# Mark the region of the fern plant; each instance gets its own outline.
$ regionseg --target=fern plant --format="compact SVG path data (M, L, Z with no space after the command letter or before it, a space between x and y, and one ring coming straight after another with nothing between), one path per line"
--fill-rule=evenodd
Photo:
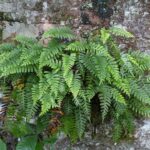
M8 130L17 137L23 137L32 134L37 142L40 133L44 132L48 125L54 109L59 109L63 112L63 116L59 117L59 127L56 131L62 131L71 138L73 142L83 137L88 123L92 122L94 125L94 120L99 120L98 124L105 121L108 117L113 119L114 123L114 140L118 141L123 135L127 135L133 132L134 128L134 117L138 115L146 117L150 116L150 93L148 90L150 86L150 79L149 75L150 65L150 56L138 51L128 51L128 52L120 50L118 45L114 37L119 36L126 38L133 38L133 35L125 30L113 28L107 29L101 29L99 35L85 39L78 39L70 29L66 27L62 27L58 28L54 28L44 33L44 38L50 38L48 45L43 45L34 39L18 36L15 38L16 43L7 44L5 43L0 45L0 79L3 84L11 87L10 101L8 106L4 129ZM46 123L44 126L38 123L41 118L46 118ZM40 130L30 131L33 130L31 120L35 120L33 124ZM94 102L97 108L95 110L98 115L93 115L93 107L95 107ZM20 129L18 134L16 128ZM33 149L36 149L36 143Z

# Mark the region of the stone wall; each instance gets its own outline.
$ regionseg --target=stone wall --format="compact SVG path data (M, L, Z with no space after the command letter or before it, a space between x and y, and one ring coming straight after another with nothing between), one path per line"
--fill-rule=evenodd
M69 25L75 27L73 28L78 28L80 23L80 7L82 4L82 0L73 0L75 1L67 0L16 0L1 0L0 5L1 32L2 32L3 29L3 33L1 33L2 39L5 39L9 37L13 33L22 34L30 36L37 36L42 32L50 27L54 25Z
M59 139L56 143L55 146L55 150L69 150L67 149L76 150L150 150L150 120L137 120L139 121L135 121L136 129L134 135L129 139L125 139L118 143L116 143L112 142L112 123L110 122L106 124L101 125L97 130L97 133L94 139L92 139L91 134L91 132L86 132L85 134L85 138L81 141L80 141L75 144L71 145L69 140L66 136L66 138L62 135L60 135Z
M116 3L116 11L112 19L112 23L116 25L120 25L126 27L129 31L133 32L136 37L136 47L143 51L147 50L148 52L150 49L150 1L148 0L118 0Z
M45 30L49 28L54 25L68 25L76 29L77 33L81 34L81 30L85 33L94 28L98 26L100 27L104 26L110 26L110 20L106 20L104 21L100 19L95 12L95 8L91 8L91 0L20 0L0 0L0 40L5 39L9 37L14 33L21 34L29 36L38 36ZM149 51L150 47L150 0L111 0L110 5L114 10L114 14L111 18L111 25L125 26L129 31L133 32L136 37L136 41L129 43L144 51ZM84 15L84 17L88 16L88 21L82 21Z

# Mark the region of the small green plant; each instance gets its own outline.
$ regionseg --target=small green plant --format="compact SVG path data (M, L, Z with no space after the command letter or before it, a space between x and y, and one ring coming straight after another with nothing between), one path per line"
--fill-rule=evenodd
M150 78L149 74L150 66L150 56L138 51L121 51L115 40L115 36L121 36L125 38L133 38L133 35L123 29L111 28L109 30L101 29L100 34L94 37L90 37L88 40L84 39L80 40L76 37L70 29L65 27L51 29L44 33L44 38L50 38L48 45L42 45L37 40L20 36L16 36L15 43L5 43L0 45L0 79L4 89L9 89L10 99L4 124L4 130L10 131L14 136L21 139L16 148L20 150L20 147L30 146L30 149L37 150L38 145L43 146L49 138L45 139L41 138L43 131L46 135L46 130L50 124L50 120L54 120L53 115L54 109L59 109L63 115L59 119L59 123L57 131L63 132L70 137L73 142L83 137L87 124L93 120L93 103L98 102L99 111L96 116L99 120L99 123L104 122L108 117L113 119L114 125L113 137L116 142L123 136L130 134L134 131L134 118L138 115L146 117L150 115L150 93L148 89L150 88ZM31 146L27 144L30 139L33 139ZM4 94L6 92L9 90L4 90ZM50 137L53 135L49 132Z

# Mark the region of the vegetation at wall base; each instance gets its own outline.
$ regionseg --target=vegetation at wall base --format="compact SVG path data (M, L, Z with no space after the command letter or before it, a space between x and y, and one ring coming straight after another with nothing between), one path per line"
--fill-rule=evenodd
M40 150L45 144L49 143L53 144L56 141L58 133L64 132L73 142L83 138L88 123L95 125L99 125L109 118L113 120L114 127L113 130L113 140L118 141L123 137L133 133L134 129L134 118L138 116L150 117L150 78L149 74L150 66L150 56L138 51L124 51L120 50L119 46L115 40L115 37L133 38L132 34L122 29L113 28L100 30L100 34L89 38L88 40L84 39L78 39L74 33L68 27L52 28L43 34L43 38L49 39L49 43L45 45L34 39L21 36L17 36L12 43L4 43L0 45L0 80L4 95L3 102L8 106L3 108L4 114L1 113L1 119L3 122L2 130L9 132L18 139L17 150L29 149L30 150ZM0 145L5 145L1 140Z

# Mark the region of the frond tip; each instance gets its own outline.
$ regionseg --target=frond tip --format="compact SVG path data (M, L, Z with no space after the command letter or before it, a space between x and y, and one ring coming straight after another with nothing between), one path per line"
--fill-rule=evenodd
M75 39L75 36L70 28L66 27L61 27L57 28L52 28L49 30L45 32L43 36L46 38L51 37L51 38L66 39L71 40Z
M126 30L121 28L115 27L113 27L109 29L109 32L117 36L121 36L127 38L134 38L133 34L132 34Z

